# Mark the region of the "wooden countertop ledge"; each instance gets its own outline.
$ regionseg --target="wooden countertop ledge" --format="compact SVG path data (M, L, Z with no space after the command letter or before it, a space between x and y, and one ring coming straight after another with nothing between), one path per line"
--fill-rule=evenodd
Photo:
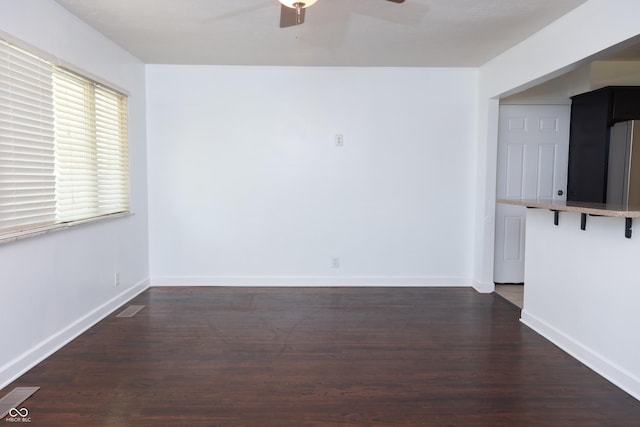
M627 218L640 218L640 206L627 206L597 203L557 201L548 199L498 199L496 203L525 206L531 208L535 208L548 209L553 211L566 212L574 212L592 215Z

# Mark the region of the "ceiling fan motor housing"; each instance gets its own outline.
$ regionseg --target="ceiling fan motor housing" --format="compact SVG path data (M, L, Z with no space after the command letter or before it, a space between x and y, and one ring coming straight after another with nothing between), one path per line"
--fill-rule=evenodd
M281 4L280 24L280 28L286 28L302 24L305 18L305 9L315 4L317 0L278 0ZM406 0L386 0L395 3L402 3Z
M307 0L303 1L291 0L279 0L281 4L282 4L287 7L294 9L299 9L306 8L314 4L317 0Z

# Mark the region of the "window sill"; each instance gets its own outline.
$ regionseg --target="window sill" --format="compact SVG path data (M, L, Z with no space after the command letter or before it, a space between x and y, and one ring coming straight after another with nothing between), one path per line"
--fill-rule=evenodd
M123 212L100 216L82 220L74 221L73 222L50 225L42 227L0 235L0 245L50 233L90 223L94 223L117 218L133 216L134 212L126 211L128 212Z

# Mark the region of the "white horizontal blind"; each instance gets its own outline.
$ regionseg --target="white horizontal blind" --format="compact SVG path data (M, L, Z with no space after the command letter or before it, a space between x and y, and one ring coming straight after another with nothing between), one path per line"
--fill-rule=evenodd
M95 172L97 164L95 149L95 104L90 83L73 74L61 69L55 69L53 76L55 115L56 194L57 202L57 217L62 222L78 220L98 215L97 206L97 177Z
M52 88L52 65L12 45L0 40L0 233L20 231L29 228L42 227L55 222L54 145Z
M129 183L128 134L127 99L122 95L102 86L95 86L96 117L96 141L98 192L98 208L101 215L129 211Z
M9 238L103 216L129 211L129 190L127 108L126 96L84 77L57 66L0 39L0 239Z
M53 83L55 118L55 138L57 219L61 222L68 222L125 211L129 210L127 122L126 97L75 74L60 68L55 68L53 78Z

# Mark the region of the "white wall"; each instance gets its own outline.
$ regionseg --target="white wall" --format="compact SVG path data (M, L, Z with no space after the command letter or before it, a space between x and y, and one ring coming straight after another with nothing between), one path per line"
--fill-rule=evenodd
M477 71L469 69L413 69L173 66L147 65L147 117L149 142L150 262L152 284L296 284L303 285L368 284L425 284L470 285L473 230L473 149L476 121ZM334 134L344 134L344 147L335 147ZM331 268L333 257L340 257L340 269Z
M629 40L640 33L640 3L636 0L590 0L524 41L483 65L479 71L479 82L478 115L479 119L477 153L476 208L474 260L474 287L488 291L493 291L493 248L495 217L495 201L498 107L498 98L516 93L588 64L600 52L610 47Z
M477 155L477 187L474 265L474 284L478 289L493 290L493 255L498 114L498 98L532 87L590 62L603 50L628 40L640 34L640 2L633 0L590 0L518 45L481 67L479 78L479 117ZM568 238L563 253L558 253L566 262L530 264L531 252L527 241L525 313L530 309L544 327L536 327L543 335L557 342L573 354L585 356L581 359L590 367L640 398L640 384L638 380L638 346L628 343L637 337L638 324L631 314L621 316L619 310L635 310L630 301L637 301L638 294L627 282L637 276L637 272L630 266L620 272L626 281L620 282L601 281L587 290L582 288L580 254L584 252L583 241L577 238ZM535 284L531 282L531 268L538 268L550 277L556 276L564 280L553 280L554 286L545 286L535 303L528 301L529 291ZM620 253L626 257L631 254L624 249L630 244L622 237L617 252L602 253L602 262L608 265L618 265ZM557 293L574 290L576 299L558 297ZM546 250L551 247L548 240L542 242L537 250ZM619 297L602 296L608 292L622 292ZM617 238L622 231L617 228L611 238ZM559 331L563 338L560 342L555 331ZM621 306L615 302L621 299L626 299ZM585 258L587 264L591 258Z
M514 104L517 105L571 105L571 96L591 90L591 65L585 65L551 80L531 88L508 97L501 97L500 101L500 105Z
M492 61L478 70L446 69L389 69L148 66L147 85L149 147L150 263L153 281L160 284L469 284L472 276L478 289L492 290L493 236L498 97L535 85L583 64L600 51L640 33L640 3L635 0L592 0ZM5 345L0 355L0 386L146 285L148 274L146 217L145 76L142 64L50 0L3 0L0 4L0 31L59 57L130 92L130 129L133 208L135 215L0 246L0 287L3 302L0 323L13 326L2 331ZM607 358L635 373L619 346ZM634 336L635 329L621 324L614 336ZM595 333L610 333L599 330L587 332L586 342L602 345ZM335 133L344 133L345 147L337 148L332 142ZM121 272L121 287L113 287L113 272ZM613 308L608 306L592 317L611 315ZM340 257L341 268L331 269L332 257Z
M533 86L589 62L601 51L630 39L639 34L640 23L637 17L640 13L640 2L633 0L590 0L517 45L508 50L481 67L482 88L491 96L496 96Z
M627 85L634 86L640 85L640 61L604 60L598 60L581 66L569 72L531 88L510 96L500 98L500 105L511 104L524 104L528 105L537 104L547 105L552 104L570 104L572 96L607 86L623 86Z
M580 213L560 213L559 226L553 226L553 212L531 208L527 213L527 248L523 321L627 391L640 400L640 352L638 304L640 293L638 278L640 273L640 233L634 229L631 240L624 237L625 218L588 217L585 231L580 230Z
M129 130L131 173L131 203L134 216L109 220L0 245L0 288L2 304L0 322L3 326L0 356L0 388L35 363L62 345L147 285L148 277L147 196L146 186L145 71L142 63L49 0L1 0L0 7L0 37L21 42L53 55L74 66L129 91ZM120 287L114 285L114 272L120 272Z
M590 68L591 85L591 89L598 89L607 86L615 86L613 85L623 86L627 85L632 86L636 86L640 85L640 61L595 61Z

